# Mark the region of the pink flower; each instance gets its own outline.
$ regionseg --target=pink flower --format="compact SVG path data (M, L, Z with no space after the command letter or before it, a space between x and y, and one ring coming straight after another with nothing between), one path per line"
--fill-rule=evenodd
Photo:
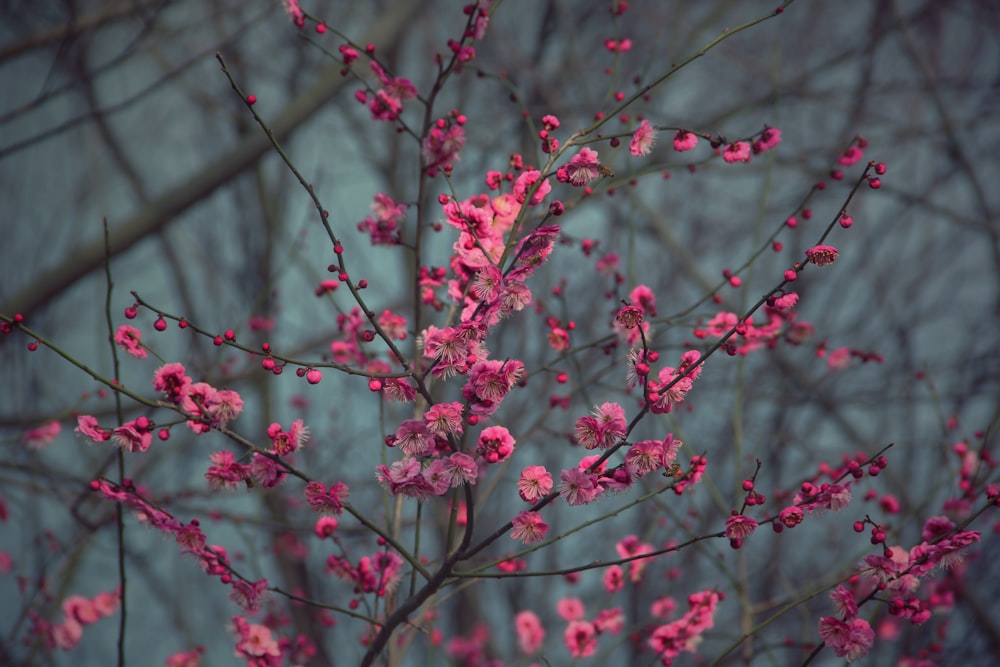
M510 535L512 539L518 540L528 544L532 544L542 541L547 533L549 525L542 520L540 513L532 511L522 511L512 520L513 528Z
M618 403L604 403L600 407L596 407L592 416L581 417L576 421L575 428L577 440L587 449L601 448L606 449L612 446L625 437L627 433L627 425L624 410Z
M828 368L833 371L840 371L846 369L850 363L850 349L846 347L841 347L829 353L826 360Z
M604 574L604 584L605 592L610 595L621 590L624 585L624 574L622 568L618 565L613 565L606 570Z
M629 145L629 150L632 156L645 156L650 153L652 147L655 143L657 131L648 120L643 120L634 132Z
M309 439L310 435L308 427L306 427L301 419L297 419L290 426L288 432L284 431L279 423L272 423L267 430L267 435L272 439L272 452L280 456L284 456L300 449Z
M750 517L743 515L735 515L727 519L725 533L727 538L731 539L742 539L752 534L756 529L758 525L757 521Z
M748 162L750 159L750 144L741 141L729 144L723 149L723 160L728 163L741 162Z
M52 626L51 630L53 640L58 647L64 650L72 650L78 645L82 637L83 631L83 627L79 622L72 618L65 618L62 623Z
M515 615L514 620L514 624L518 639L518 645L521 651L527 655L533 654L543 645L545 637L545 631L538 616L534 612L528 610L522 611Z
M827 245L818 245L809 249L805 252L808 261L818 266L823 266L833 263L837 258L839 253L835 247Z
M587 147L583 147L577 154L572 157L566 165L565 170L567 180L571 185L579 187L599 178L601 174L599 168L600 164L599 157L597 152Z
M430 487L432 495L441 496L445 494L451 487L450 480L445 469L445 461L439 458L435 458L427 465L423 469L422 473L424 478Z
M278 643L272 636L270 629L263 625L255 624L249 624L241 617L233 617L239 637L236 646L238 656L252 659L267 656L280 657L281 653ZM237 622L237 618L242 622Z
M147 350L140 344L141 332L137 328L124 324L119 326L114 335L114 342L129 354L137 358L147 358Z
M698 137L694 134L680 129L675 135L673 142L674 151L683 152L693 149L698 144Z
M314 534L321 539L324 539L333 535L336 531L339 525L338 520L334 517L325 515L318 518L314 526Z
M296 26L300 28L304 25L304 15L299 5L298 0L283 0L283 4L286 12L291 18Z
M845 619L851 619L857 616L858 608L852 593L842 585L838 585L836 589L830 593L830 597L836 606L838 614Z
M435 442L424 422L420 420L404 420L395 433L395 442L404 453L411 456L421 456L433 452Z
M94 623L101 618L101 614L91 600L82 596L74 595L65 599L62 604L62 609L66 616L72 618L83 625L88 625Z
M236 462L234 455L227 451L219 451L212 454L210 458L212 464L204 475L210 487L213 491L225 489L234 489L250 478L250 470L248 466Z
M463 407L461 403L454 402L450 403L442 403L431 406L425 413L423 418L431 434L438 437L445 438L449 435L461 436L463 430L462 415Z
M113 443L128 452L145 452L151 444L152 440L152 434L147 427L140 427L140 424L148 424L148 419L143 417L130 421L114 429L111 433L111 439Z
M595 653L597 649L596 630L593 624L589 622L580 620L571 621L564 632L564 641L572 657L577 658L586 657Z
M569 505L574 506L586 504L594 500L599 495L600 490L596 485L592 477L578 468L572 468L561 471L561 483L559 492Z
M230 599L246 610L253 612L258 610L268 585L267 579L261 579L254 582L250 582L240 579L234 579L231 585Z
M804 512L800 507L794 506L790 506L782 509L779 513L779 520L786 528L791 528L801 523L804 517Z
M250 466L250 471L254 479L265 488L272 488L276 486L284 480L287 474L285 469L272 459L259 453L254 453Z
M526 200L529 192L541 179L541 172L536 170L529 170L524 172L516 179L513 191L517 202L523 204ZM543 180L532 195L528 204L533 206L541 203L551 190L551 185L547 180Z
M166 667L199 667L201 662L201 658L204 653L204 647L197 647L189 651L181 652L173 654L167 658Z
M56 420L52 420L44 424L35 428L28 429L22 436L22 441L28 449L38 450L54 441L61 431L61 424Z
M536 502L545 496L551 491L553 484L552 476L543 466L535 465L526 467L522 470L518 484L519 494L522 500L526 502L532 503Z
M566 597L557 601L556 610L559 616L568 622L581 619L585 616L585 609L581 599L574 597Z
M866 620L859 618L855 618L850 621L845 621L832 617L822 617L819 623L819 633L826 645L831 648L838 657L846 658L850 662L868 654L874 642L874 632Z
M776 147L781 142L781 131L777 128L773 128L767 127L761 134L759 139L753 142L752 147L755 154L767 151Z
M625 456L626 468L631 475L638 478L657 470L663 466L663 446L661 441L647 440L635 443L631 446Z
M446 458L442 459L445 474L451 487L457 487L466 483L475 485L478 478L478 465L473 457L463 452L455 452Z
M393 495L401 494L420 499L425 499L432 494L433 489L429 483L422 474L421 466L418 460L412 457L393 463L391 467L380 465L376 467L376 478L383 487L388 488Z
M423 141L422 150L425 168L429 176L435 176L439 170L451 168L452 163L459 160L459 153L465 145L466 139L463 127L458 124L448 126L445 120L441 118L429 132ZM441 126L444 121L444 127Z
M341 514L344 507L344 501L349 495L349 487L342 482L337 482L328 488L321 482L313 481L306 484L305 495L309 506L315 511L330 514Z
M117 608L120 600L120 596L117 590L114 592L104 591L98 593L93 599L93 604L98 613L103 617L111 616Z
M506 428L502 426L492 426L484 429L479 437L476 453L484 458L487 463L497 463L506 460L513 453L515 441Z
M621 632L624 627L624 616L620 607L601 610L593 622L595 627L599 633L609 632L615 634Z
M186 394L192 382L191 378L183 374L185 370L183 365L179 363L170 363L163 366L154 373L154 389L162 392L166 394L168 400L174 403L180 403L183 398Z
M863 158L863 153L862 149L856 146L850 146L842 153L838 161L841 166L851 166Z
M714 612L722 596L714 591L704 591L689 596L688 601L691 608L684 616L668 624L657 627L650 636L648 643L666 665L683 651L694 652L702 637L703 633L714 626Z

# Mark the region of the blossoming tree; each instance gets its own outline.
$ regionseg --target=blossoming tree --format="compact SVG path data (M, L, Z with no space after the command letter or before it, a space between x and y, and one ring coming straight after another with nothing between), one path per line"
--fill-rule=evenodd
M260 6L223 11L238 37L262 24L292 58L264 59L253 39L198 39L197 94L227 111L209 122L231 146L187 183L157 195L148 189L99 112L95 124L142 210L122 225L107 213L91 245L60 266L25 271L37 279L2 302L0 325L7 365L22 377L67 377L9 427L0 519L20 534L0 541L0 570L16 587L0 656L14 664L112 664L383 665L681 664L890 657L898 665L937 664L988 522L1000 495L994 471L995 380L980 403L937 392L942 367L906 357L927 350L891 337L901 319L875 309L862 293L891 294L891 262L868 254L891 234L877 230L903 156L862 127L810 129L780 81L834 68L785 51L750 62L760 44L784 45L818 10L791 2L768 8L687 9L678 32L660 4L612 0L568 6L483 0L465 5L399 2L371 15L365 8L287 1L284 16ZM127 258L132 244L162 229L224 182L230 195L217 228L196 223L147 251L176 278L176 292ZM45 313L51 299L97 266L84 318L107 339L88 347L74 326ZM899 373L936 400L938 433L913 433L914 396L894 397ZM904 43L925 17L918 8L890 31ZM982 349L972 341L943 348L949 363ZM996 240L996 228L969 224L963 248L977 234ZM303 125L320 108L333 114L327 125ZM159 35L177 18L149 18ZM241 165L256 165L253 179L237 179ZM283 84L319 72L312 84ZM856 321L881 332L866 337Z

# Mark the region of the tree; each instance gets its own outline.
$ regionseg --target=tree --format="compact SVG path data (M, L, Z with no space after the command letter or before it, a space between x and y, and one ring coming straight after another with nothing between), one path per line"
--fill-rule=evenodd
M645 665L693 651L709 661L802 663L821 657L967 662L996 652L986 524L998 494L992 454L997 413L996 337L987 326L1000 312L992 140L998 128L989 106L996 59L971 55L994 49L993 8L933 2L764 5L553 0L545 3L335 3L331 6L261 3L90 3L8 6L0 58L11 95L0 112L6 236L0 309L6 386L2 504L4 561L3 663L223 664L235 650L247 664L563 664L572 658Z

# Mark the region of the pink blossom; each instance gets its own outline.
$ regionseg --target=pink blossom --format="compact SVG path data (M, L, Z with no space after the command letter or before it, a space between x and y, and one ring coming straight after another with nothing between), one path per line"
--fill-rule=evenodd
M673 146L675 151L682 152L693 149L698 144L698 138L695 134L682 130L678 130L673 140Z
M569 505L573 506L586 504L592 501L599 495L600 491L591 476L578 468L571 468L562 471L560 476L562 481L559 492Z
M838 161L841 166L851 166L863 158L863 152L861 148L852 145L846 149L841 155Z
M623 630L625 621L624 616L620 607L601 610L593 622L595 627L599 633L609 632L613 634L617 634Z
M533 544L544 540L548 530L548 524L542 520L540 513L532 511L522 511L512 520L513 528L510 535L512 539L524 542L526 544Z
M826 645L831 648L838 657L842 657L851 662L868 654L874 642L874 632L866 620L859 618L855 618L849 621L845 621L832 617L822 617L819 623L819 633Z
M253 457L250 464L250 471L254 479L265 488L273 488L282 482L287 475L286 470L274 460L259 453L254 453Z
M518 265L519 274L514 274L522 280L527 278L535 269L546 261L551 252L556 239L560 231L560 227L555 225L546 225L537 228L522 240L517 249Z
M313 481L306 484L305 495L309 506L315 511L330 514L341 514L344 507L344 501L349 495L349 488L344 482L336 482L328 488L321 482Z
M603 580L605 592L609 594L613 594L621 590L624 585L624 574L622 568L618 565L613 565L606 569L604 575Z
M284 431L279 423L271 423L267 430L267 434L272 442L272 452L279 456L284 456L296 451L302 447L309 439L310 433L308 428L301 419L296 419L290 426L288 431Z
M629 145L629 150L632 156L647 156L651 151L652 147L655 143L657 131L648 120L644 119L639 126L634 132Z
M402 111L402 101L397 97L384 90L380 89L368 100L368 105L373 120L384 121L393 121L397 119Z
M582 619L585 614L585 609L581 600L576 597L566 597L558 600L556 604L556 610L559 616L564 620L568 622Z
M574 620L569 623L564 633L564 641L572 657L577 658L586 657L595 653L597 649L596 630L593 624L589 622L580 620Z
M838 614L843 618L848 619L856 617L858 612L858 608L852 593L842 585L838 585L836 589L830 593L830 597L836 606Z
M454 162L459 160L459 154L465 144L466 140L464 129L461 125L455 124L450 126L440 127L441 120L436 124L424 139L422 145L422 153L424 160L424 166L429 176L435 176L439 170L450 168Z
M434 439L423 420L404 420L395 433L395 443L406 454L412 456L421 456L431 453L434 448Z
M518 484L519 494L522 500L526 502L532 503L536 502L545 496L552 490L553 482L552 477L543 466L535 465L531 465L522 470Z
M185 368L181 363L170 363L163 366L154 372L154 389L166 394L168 400L176 404L181 402L192 382L191 378L184 374Z
M818 266L823 266L833 263L837 258L839 253L835 247L827 245L817 245L809 249L805 252L808 261Z
M204 653L204 647L197 647L189 651L181 652L173 654L167 658L166 667L199 667L201 663L201 658Z
M663 447L661 441L645 440L633 444L626 454L626 468L630 474L637 478L659 469L663 466Z
M513 191L517 202L522 204L527 200L528 194L535 185L541 181L539 185L532 195L528 205L535 206L542 202L551 190L551 184L546 180L541 180L541 172L536 170L526 170L520 175L515 182Z
M71 650L77 647L82 637L83 631L83 627L79 622L72 618L66 618L60 623L51 627L52 637L56 646L64 650Z
M599 165L600 165L599 157L597 152L587 147L583 147L577 154L572 157L566 165L565 170L567 180L571 185L579 187L584 185L600 177Z
M727 538L731 540L741 540L750 535L755 531L758 525L757 521L750 517L743 515L735 515L727 519L725 533Z
M250 467L236 462L234 455L228 451L219 451L212 454L210 458L212 463L205 475L206 480L212 490L216 491L224 489L234 489L243 484L250 478Z
M714 615L718 602L722 599L722 595L714 591L704 591L689 596L688 601L691 608L683 617L665 625L658 626L649 637L648 644L666 664L683 651L694 652L701 639L704 632L714 626Z
M654 550L653 545L645 542L641 542L636 535L628 535L616 544L616 551L621 558L633 558L645 554L651 554ZM643 573L650 559L639 558L629 562L629 581L632 583L638 583L642 578Z
M464 407L460 402L434 404L423 415L424 421L430 433L436 437L445 438L450 435L461 436L463 429L462 414Z
M770 150L776 147L781 142L781 131L777 128L768 127L761 133L760 138L754 141L752 145L753 152L756 154Z
M386 488L394 495L400 494L419 499L424 499L431 495L433 490L431 486L422 474L421 466L418 460L412 457L393 463L391 467L380 465L376 467L376 477L381 485Z
M451 488L450 479L445 469L445 461L439 458L435 458L428 463L423 469L422 473L430 488L430 494L438 496L442 496Z
M233 619L238 635L238 640L236 646L238 657L257 658L265 656L279 657L281 653L278 643L272 636L270 629L263 625L255 624L249 624L241 617L234 617Z
M266 579L261 579L254 582L250 582L236 578L231 585L230 599L246 610L253 612L259 610L263 597L267 590L268 582Z
M83 625L88 625L94 623L101 618L101 614L91 600L82 596L74 595L66 598L62 604L62 610L66 616L72 618Z
M107 617L112 615L116 610L120 601L120 595L118 591L111 592L109 591L101 591L92 599L93 606L102 617Z
M475 459L471 456L462 452L455 452L442 460L444 472L451 487L457 487L467 483L475 485L478 478L478 466Z
M111 442L127 452L145 452L151 444L152 440L152 434L147 427L139 426L144 423L148 425L148 421L144 417L127 422L112 430L111 435ZM142 423L140 419L146 420Z
M339 525L338 520L334 517L325 515L318 518L314 526L314 534L321 539L324 539L333 535L336 531Z
M728 163L741 162L748 162L750 159L750 144L741 141L729 144L723 149L723 160Z
M300 28L304 26L304 15L299 5L298 0L283 0L283 4L286 12L290 17L295 25Z
M592 416L581 417L576 421L575 429L577 439L586 449L607 449L625 437L627 429L624 410L618 403L604 403L600 407L596 407Z
M141 335L141 331L134 327L124 324L119 326L114 335L114 342L120 347L133 357L140 358L147 358L147 350L140 344Z
M514 618L514 624L518 639L518 645L521 651L526 655L530 655L536 652L543 645L545 637L545 631L537 614L529 610L525 610L516 614Z
M803 510L797 506L790 506L782 509L779 513L779 520L786 528L791 528L801 523L804 517Z
M479 437L476 453L484 458L487 463L497 463L506 460L513 453L515 441L506 428L502 426L491 426L483 430Z
M51 420L40 426L29 429L22 435L22 441L28 449L38 450L44 447L54 441L61 431L62 427L58 420Z
M828 368L833 371L839 371L844 370L850 365L850 349L845 347L840 347L829 353L826 360Z

